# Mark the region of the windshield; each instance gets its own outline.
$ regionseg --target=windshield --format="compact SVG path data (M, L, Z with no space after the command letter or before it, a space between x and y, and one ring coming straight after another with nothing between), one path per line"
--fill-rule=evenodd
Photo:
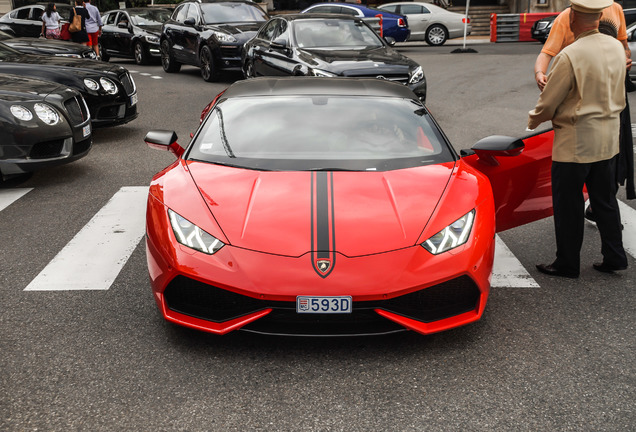
M344 20L326 19L324 20L300 20L295 22L294 33L298 47L311 48L329 48L348 49L375 48L383 46L382 42L373 30L361 22L352 20Z
M164 22L170 18L171 12L167 10L156 10L151 9L147 10L131 13L131 19L133 24L139 26L161 26Z
M254 169L273 170L373 170L382 171L452 161L454 156L423 106L412 100L381 97L324 96L270 96L266 97L240 97L220 102L208 116L189 148L188 159Z
M228 3L202 3L200 6L202 11L204 24L214 24L240 22L264 22L267 18L262 9L245 3L233 2Z
M0 60L4 60L5 59L10 58L21 55L21 53L17 51L2 43L0 43Z

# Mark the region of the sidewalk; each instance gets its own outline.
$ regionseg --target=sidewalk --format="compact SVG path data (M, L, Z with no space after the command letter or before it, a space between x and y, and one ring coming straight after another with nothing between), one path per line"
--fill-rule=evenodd
M491 43L489 36L466 36L466 45L487 44ZM416 41L410 42L400 42L396 43L396 47L405 46L409 47L422 46L430 46L424 41ZM445 42L443 46L463 46L464 40L463 36L458 38L450 39Z

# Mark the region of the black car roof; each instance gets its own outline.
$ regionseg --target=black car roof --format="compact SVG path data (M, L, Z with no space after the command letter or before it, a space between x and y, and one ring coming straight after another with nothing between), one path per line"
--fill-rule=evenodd
M375 78L348 78L302 77L262 77L238 81L228 88L221 98L225 99L250 96L285 96L308 95L322 95L327 96L334 95L392 97L412 99L418 101L417 97L407 86L389 81Z

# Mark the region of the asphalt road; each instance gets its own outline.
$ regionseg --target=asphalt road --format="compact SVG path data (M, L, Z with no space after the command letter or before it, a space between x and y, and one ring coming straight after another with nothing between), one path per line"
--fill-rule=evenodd
M93 151L80 162L38 172L26 181L10 184L2 190L30 190L0 213L0 431L139 430L292 431L420 431L493 430L634 431L636 398L636 260L630 255L630 269L614 276L596 273L590 265L601 257L597 229L587 225L582 254L583 271L579 280L558 280L538 273L533 265L553 260L554 238L551 218L502 233L501 238L537 286L533 288L493 287L483 320L472 325L427 337L408 332L385 337L349 338L282 338L240 333L219 337L172 326L162 320L150 293L143 242L139 242L108 290L24 291L29 284L122 187L147 186L153 174L173 161L171 154L149 149L142 140L148 129L175 129L184 145L197 127L200 111L214 96L238 77L229 74L216 83L204 83L195 68L185 67L180 74L165 74L159 65L139 67L128 61L120 62L133 72L139 91L140 117L128 125L95 131ZM468 148L479 139L492 134L524 136L527 113L539 97L532 75L538 43L470 45L479 53L450 53L456 46L403 45L400 50L423 65L429 83L428 105L457 149ZM631 210L636 208L620 191L619 198ZM634 236L634 222L628 222L625 231Z

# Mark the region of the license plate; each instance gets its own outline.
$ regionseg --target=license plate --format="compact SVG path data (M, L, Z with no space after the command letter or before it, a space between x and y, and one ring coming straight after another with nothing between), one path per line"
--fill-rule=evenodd
M136 93L130 97L130 106L133 106L137 104L138 100L138 94Z
M90 135L91 131L91 126L90 124L86 124L88 125L84 126L82 131L83 133L83 137L86 137Z
M342 313L352 313L352 300L351 296L297 296L297 313L335 314Z

